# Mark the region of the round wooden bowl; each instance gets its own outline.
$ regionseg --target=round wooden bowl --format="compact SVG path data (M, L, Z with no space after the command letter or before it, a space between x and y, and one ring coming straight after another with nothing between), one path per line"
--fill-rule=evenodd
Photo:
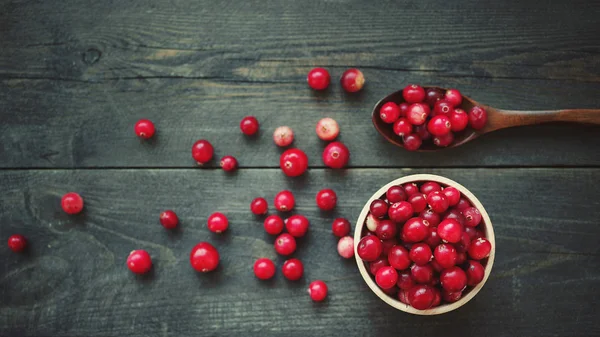
M446 313L461 307L469 301L479 292L486 282L490 274L494 261L496 245L494 233L491 221L488 214L483 206L479 201L468 189L454 181L444 177L428 174L417 174L403 177L392 181L381 188L367 201L360 214L355 227L354 242L355 258L360 272L363 278L372 291L382 300L393 307L397 309L408 313L420 315L436 315ZM479 210L482 215L482 222L480 226L492 246L491 252L484 265L485 271L484 279L478 285L467 291L459 301L448 304L443 304L435 308L424 310L419 310L401 302L395 297L390 296L384 293L377 285L374 279L368 271L364 261L361 260L357 252L358 243L362 237L363 229L365 225L365 221L369 213L369 207L372 201L381 197L387 190L391 186L409 183L425 182L426 181L434 181L444 186L452 186L459 190L463 196L467 198L471 203L475 207Z

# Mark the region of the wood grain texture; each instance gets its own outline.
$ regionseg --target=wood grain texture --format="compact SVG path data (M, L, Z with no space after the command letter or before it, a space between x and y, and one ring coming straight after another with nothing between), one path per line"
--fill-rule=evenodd
M231 176L217 170L137 170L5 170L0 173L3 192L0 196L0 238L19 231L29 237L33 250L26 256L19 256L0 245L0 336L79 336L84 335L123 336L242 335L246 336L305 335L390 335L405 334L427 336L461 336L475 334L487 336L591 336L600 333L596 312L600 309L597 294L600 275L598 210L600 206L591 196L597 195L599 169L435 169L431 170L356 169L341 173L313 168L305 178L286 180L278 170L242 170ZM366 200L381 186L397 177L415 173L433 173L456 180L475 193L491 215L496 234L497 250L493 273L481 292L462 309L437 317L419 317L400 313L377 299L364 284L353 261L340 261L330 229L331 218L342 215L354 221ZM306 263L306 278L298 283L285 282L279 271L273 282L260 282L253 277L250 264L260 256L275 258L279 267L284 259L275 256L271 241L247 207L252 198L261 194L271 200L277 191L289 187L297 196L298 210L312 221L308 236L300 242L296 255ZM197 276L187 264L190 247L203 239L214 243L222 254L222 264L216 272ZM151 278L135 278L124 266L129 251L141 248L150 250L156 264ZM64 215L59 207L60 196L69 189L82 193L86 203L84 215L72 217ZM340 191L338 209L332 214L318 212L314 203L314 194L324 186ZM224 211L231 219L231 230L224 236L214 236L205 229L205 220L212 211ZM330 297L324 304L312 304L305 290L310 279L324 279L330 286ZM158 213L165 208L174 208L182 220L181 233L169 234L158 224Z

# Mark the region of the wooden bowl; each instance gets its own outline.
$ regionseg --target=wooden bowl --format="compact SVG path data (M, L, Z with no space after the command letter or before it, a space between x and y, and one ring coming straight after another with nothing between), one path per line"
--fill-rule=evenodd
M381 188L367 201L360 214L355 227L354 242L355 257L360 273L367 284L376 295L382 300L393 307L397 309L408 313L420 315L434 315L446 313L456 309L462 306L472 299L483 287L489 276L493 265L495 254L495 237L491 221L488 214L481 203L468 189L452 180L440 176L428 174L417 174L403 177L392 181ZM459 301L448 304L443 304L435 308L424 310L419 310L401 302L396 297L392 297L384 293L377 285L374 279L368 271L364 261L361 260L357 252L358 243L362 237L363 229L365 225L365 221L369 213L369 207L372 201L379 198L384 195L388 188L395 185L401 185L407 183L425 182L426 181L434 181L444 186L450 186L454 187L460 191L461 195L468 199L474 207L478 209L482 216L482 222L480 226L492 246L491 251L486 263L482 263L485 269L485 274L484 278L478 285L467 291Z

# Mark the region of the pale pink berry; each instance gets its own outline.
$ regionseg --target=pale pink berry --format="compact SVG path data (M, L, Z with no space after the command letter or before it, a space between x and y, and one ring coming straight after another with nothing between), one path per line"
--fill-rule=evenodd
M350 236L345 236L338 241L337 249L340 256L341 256L348 259L354 256L354 241L352 237Z
M281 126L277 128L276 128L273 134L273 139L276 145L283 147L290 145L293 142L294 136L293 130L290 127L286 126Z
M318 136L321 140L327 141L331 141L335 139L339 134L339 128L338 124L334 119L330 118L322 118L317 124L316 128L316 132Z

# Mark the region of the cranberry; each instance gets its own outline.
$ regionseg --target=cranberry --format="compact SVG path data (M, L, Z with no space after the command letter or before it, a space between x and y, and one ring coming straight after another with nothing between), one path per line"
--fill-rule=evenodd
M190 263L195 270L199 272L208 272L216 269L219 263L220 256L217 250L214 246L209 243L205 242L201 242L194 246L190 255Z
M446 187L442 191L448 201L449 206L454 206L459 202L461 194L460 193L457 188L451 187Z
M405 183L405 184L401 186L403 187L407 196L409 197L415 194L419 193L419 189L417 185L413 183Z
M295 238L291 235L287 233L283 233L276 238L274 245L275 250L278 254L286 256L291 254L295 252L296 248L296 242Z
M456 263L456 265L461 265L466 262L467 258L467 256L465 252L460 252L460 250L457 254Z
M445 213L444 219L453 219L457 221L462 225L464 226L465 220L464 216L462 214L458 209L454 208Z
M83 200L80 195L74 192L69 192L64 195L61 200L61 206L64 212L72 215L80 213L82 210L84 205Z
M442 213L446 211L448 209L449 205L448 201L445 196L441 191L435 191L430 193L429 193L427 197L427 201L432 210L437 213Z
M454 136L452 133L448 133L448 134L441 136L437 136L433 138L433 143L437 146L442 147L446 147L450 145L454 140Z
M161 224L164 228L169 229L174 229L178 224L179 220L175 212L171 210L167 210L160 213L159 218Z
M359 242L357 248L357 252L360 258L365 261L369 262L374 261L381 255L382 251L382 244L379 238L373 235L369 235L362 238Z
M425 124L421 125L418 125L413 127L413 133L414 133L420 137L422 141L429 140L431 137L431 135L427 129L427 125Z
M386 102L380 109L379 114L382 121L386 123L391 124L395 122L400 116L400 109L398 105L392 102Z
M440 292L437 288L433 288L435 295L434 300L430 307L431 308L433 308L439 306L441 302L441 296Z
M320 280L316 280L316 281L311 282L308 289L309 295L313 301L317 302L321 302L322 301L327 297L328 289L326 283Z
M281 212L286 212L290 211L294 208L295 204L295 198L292 192L288 190L284 190L277 193L277 194L274 199L274 205L277 210Z
M468 227L468 226L464 228L465 233L468 235L471 241L475 239L480 237L484 237L482 233L475 228L473 227ZM480 234L482 235L479 235Z
M450 244L442 243L435 248L433 253L435 260L440 266L443 269L449 268L455 266L457 257L457 252L454 246Z
M458 301L462 296L462 291L452 292L448 292L444 290L443 292L442 290L442 297L445 302L452 303Z
M412 205L408 202L404 201L400 201L391 205L388 210L388 215L391 220L397 223L403 223L410 218L414 213Z
M451 114L450 112L449 118L451 126L451 131L455 132L459 132L463 130L467 127L469 119L467 114L466 114L464 110L456 108Z
M454 109L453 105L451 103L444 99L437 101L434 105L432 114L435 116L439 115L443 115L450 116Z
M466 273L467 281L467 285L472 286L474 286L480 283L483 279L485 275L485 270L483 266L477 261L470 260L467 264Z
M468 250L469 257L475 260L480 260L488 257L491 251L491 243L487 239L483 238L478 238L473 240Z
M144 274L150 271L152 267L152 261L150 256L148 252L144 250L133 250L129 255L127 259L127 266L133 273L138 274Z
M253 214L258 215L263 215L267 213L268 209L268 204L266 199L261 197L260 197L253 199L250 205L250 209Z
M296 148L292 148L287 150L281 154L280 159L280 166L282 170L287 176L294 177L301 175L307 170L308 166L308 158L305 153L301 150Z
M472 206L471 205L471 204L468 199L467 199L463 196L461 196L458 203L457 202L456 209L457 209L462 212L463 211L467 208Z
M275 275L275 265L271 259L265 258L259 258L255 263L253 267L254 273L256 277L262 280L267 280L271 278Z
M427 129L432 135L437 136L442 136L448 134L451 130L451 125L450 120L447 116L443 115L436 115L429 121L427 125Z
M317 67L319 68L314 68L310 70L307 76L307 80L308 84L312 89L317 90L324 90L329 86L330 82L330 75L328 71L324 68Z
M420 193L419 193L411 195L408 199L408 202L412 205L414 213L419 213L423 211L427 206L427 201L425 195Z
M415 151L419 149L422 144L422 140L417 134L413 133L410 134L403 136L403 140L404 148L409 151Z
M395 286L398 280L398 275L396 269L390 266L385 266L378 270L375 278L376 282L380 288L385 289L389 289Z
M445 95L445 99L451 104L455 107L459 106L462 102L462 96L460 92L456 89L450 89L446 91Z
M473 227L478 226L482 219L482 216L478 209L474 207L470 207L463 210L463 214L465 218L465 224L468 226Z
M435 272L440 273L444 268L436 261L438 260L433 259L430 263L430 264Z
M325 165L331 168L335 169L339 169L344 167L348 162L350 155L348 148L344 144L340 142L332 142L326 146L324 150L322 155L322 159Z
M434 248L438 246L441 242L441 238L438 236L437 231L437 227L433 227L430 223L429 231L428 235L424 241L427 244L432 248ZM432 213L435 214L437 213Z
M426 119L430 113L430 108L426 104L420 103L415 103L410 105L406 115L406 117L411 124L416 125L421 125L425 123Z
M276 235L280 234L283 231L284 223L280 216L274 215L270 215L265 219L263 224L264 228L267 233L272 235Z
M477 106L474 106L470 111L468 115L469 123L472 128L476 130L478 130L484 128L487 122L487 113L485 109L481 107Z
M27 241L25 237L23 235L19 234L14 234L9 237L8 242L8 246L12 251L17 253L22 252L24 251L27 246Z
M254 135L258 132L259 128L259 123L257 119L253 116L246 116L241 120L240 125L241 132L248 136L250 136Z
M135 134L139 137L145 139L147 139L152 138L155 133L155 127L152 121L146 119L142 119L138 121L137 121L134 127Z
M376 235L382 240L387 240L395 237L397 233L397 227L395 223L393 221L389 220L382 220L379 224L376 229Z
M400 114L401 118L402 117L406 116L406 114L410 105L410 104L409 104L405 102L399 104Z
M351 225L349 221L347 219L343 218L335 218L332 224L332 232L335 236L340 237L340 238L345 236L348 235L351 229Z
M420 192L426 195L436 191L442 191L442 187L437 182L429 181L430 182L425 182L420 188Z
M352 93L360 91L364 85L365 81L364 75L359 69L352 68L345 71L342 76L340 81L342 86L345 91Z
M401 185L394 185L389 188L386 192L386 197L389 203L393 204L398 202L407 200L407 195L404 189Z
M293 142L294 138L294 134L292 129L290 127L286 126L281 126L277 128L276 128L273 134L273 139L276 145L281 147L285 147L289 145Z
M405 270L410 266L411 262L409 252L404 246L394 245L388 253L388 261L391 266L398 270Z
M431 281L433 277L433 271L434 273L432 266L429 264L421 265L413 264L411 267L411 275L415 281L415 282L423 284L428 284L426 283L432 282Z
M282 267L282 272L285 278L291 281L295 281L300 279L303 275L304 270L303 263L297 259L293 258L285 261Z
M452 243L456 243L461 240L462 234L463 229L461 224L457 221L453 219L444 219L438 226L438 234L442 240Z
M471 243L471 239L468 233L464 232L463 231L461 238L461 240L455 245L456 247L458 252L463 252L461 253L467 252L469 248ZM457 264L461 264L459 263L457 262Z
M353 257L354 255L354 239L350 236L346 236L342 238L338 241L337 249L339 254L339 255L347 259Z
M292 236L297 237L303 237L307 231L309 226L309 222L307 218L299 214L290 216L285 222L285 225L287 230Z
M415 284L414 280L413 280L409 270L405 270L398 273L398 279L397 284L398 288L402 289L403 290L408 290L412 288Z
M438 225L440 223L441 219L441 215L435 212L431 209L426 209L419 213L419 217L423 219L428 221L430 227L434 227Z
M429 227L428 229L429 224L427 221L417 217L414 217L407 220L403 227L403 231L402 232L405 237L407 242L418 242L423 241L427 237L429 232Z
M226 230L227 230L228 226L228 221L227 217L223 214L218 212L215 212L209 216L207 221L208 227L208 229L212 232L217 233L221 233Z
M316 196L316 202L317 206L322 210L327 211L329 211L336 207L337 201L337 196L334 190L330 189L323 189L318 192Z
M444 93L442 90L435 88L427 88L426 93L425 102L431 107L433 107L436 102L444 98Z
M380 220L372 214L369 214L366 219L365 224L368 230L372 232L375 232L377 227L379 224Z
M318 137L322 140L327 141L331 141L335 139L339 134L339 128L338 124L334 119L330 118L323 118L317 123L316 128L316 132Z
M408 290L408 303L416 309L421 310L425 310L431 307L435 299L435 293L432 287L425 285L418 285Z
M440 275L440 282L445 291L451 292L455 292L462 291L465 287L467 283L467 277L465 273L461 268L456 266L448 268L442 271Z
M380 218L386 215L388 210L388 203L385 201L380 199L376 199L371 202L370 207L370 213L379 218Z
M381 268L389 265L387 258L378 258L378 259L368 264L370 273L373 275L376 275L378 270Z
M403 117L401 117L395 121L393 125L393 130L396 135L401 136L407 135L411 134L413 130L413 126L410 123L407 118Z
M423 265L428 263L433 257L431 249L427 244L423 243L417 243L412 246L409 255L410 259L418 265Z
M398 297L399 301L405 304L410 305L409 301L408 300L408 290L403 290L401 289L398 293Z
M422 102L425 98L425 91L421 86L413 84L409 85L408 85L403 89L402 93L404 100L408 103L418 103Z
M202 165L208 162L212 159L214 153L214 149L211 143L206 140L199 140L193 144L192 149L192 156L195 161L200 165Z
M238 163L235 157L229 155L221 158L220 163L221 168L225 171L228 172L234 171L238 167Z
M389 252L393 246L397 245L398 243L396 239L394 238L386 240L382 240L382 255L384 256L388 256Z

